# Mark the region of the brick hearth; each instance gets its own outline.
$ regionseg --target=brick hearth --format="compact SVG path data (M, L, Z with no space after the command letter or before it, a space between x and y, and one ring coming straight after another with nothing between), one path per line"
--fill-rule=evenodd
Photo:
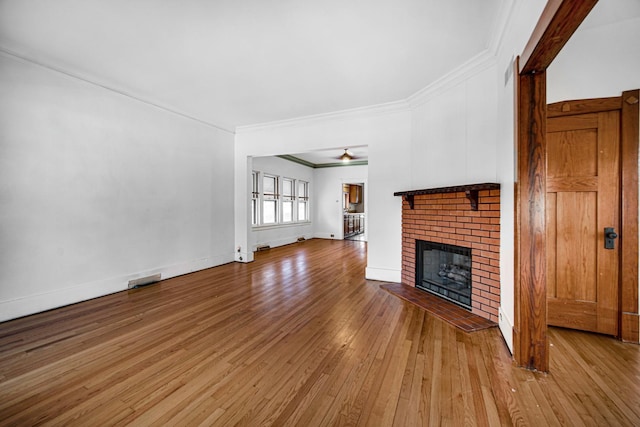
M500 304L500 276L499 272L500 228L500 189L476 190L477 198L477 210L473 209L472 204L465 194L464 186L442 189L449 191L460 189L462 191L429 194L429 190L419 190L404 198L402 214L402 284L415 286L416 239L472 248L472 312L494 322L498 322L498 308ZM406 191L395 195L405 195Z

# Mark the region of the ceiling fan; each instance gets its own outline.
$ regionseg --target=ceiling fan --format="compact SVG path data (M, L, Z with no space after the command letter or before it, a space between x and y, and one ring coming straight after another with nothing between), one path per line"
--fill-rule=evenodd
M348 148L346 148L345 147L344 152L340 157L339 155L338 159L345 163L355 159L358 158L349 153Z

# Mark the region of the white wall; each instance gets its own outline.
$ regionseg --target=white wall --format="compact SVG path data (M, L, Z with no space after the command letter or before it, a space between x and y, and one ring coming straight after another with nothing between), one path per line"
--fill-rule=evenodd
M314 235L313 223L315 222L315 218L311 214L311 223L254 227L251 229L249 245L255 251L256 247L260 245L267 245L275 247L296 242L299 236L310 240ZM309 191L311 200L315 203L316 185L314 179L314 170L312 168L277 157L256 157L252 159L252 168L257 171L278 176L303 180L309 182ZM245 194L245 197L249 198L250 192ZM313 209L313 203L310 208Z
M171 113L63 74L0 53L0 320L5 320L126 289L129 279L160 272L165 278L234 260L233 259L233 135L196 121Z
M368 278L389 281L400 281L401 255L401 199L393 196L393 192L407 189L410 183L410 172L404 157L395 154L408 152L411 133L411 116L404 103L354 111L263 126L240 128L236 137L236 188L245 190L236 192L236 245L244 248L236 258L242 257L244 262L252 260L252 253L247 250L250 232L248 209L249 175L251 168L251 156L266 156L323 149L365 145L369 146L368 187L366 197L369 234L367 273ZM317 233L325 233L323 224Z
M449 87L443 88L414 107L413 114L413 136L411 144L411 151L407 157L411 161L412 189L431 188L496 181L496 163L497 90L495 76L496 70L491 58L486 63L482 63L474 73L460 81L455 82Z
M368 234L367 220L369 211L368 204L368 186L367 182L368 174L368 165L349 166L315 169L314 174L315 178L314 207L314 237L330 239L340 239L344 238L343 219L343 208L342 203L343 192L342 185L346 183L364 183L365 231L365 240Z
M568 42L547 70L547 99L549 103L568 100L618 96L624 91L640 88L640 21L639 17L601 26L591 27L577 32Z

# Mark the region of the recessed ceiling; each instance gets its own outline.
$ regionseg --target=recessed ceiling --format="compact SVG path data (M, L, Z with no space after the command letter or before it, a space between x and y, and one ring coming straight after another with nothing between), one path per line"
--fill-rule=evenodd
M488 48L496 36L501 9L511 3L506 0L351 0L217 0L0 0L0 48L4 51L215 125L232 130L239 126L325 113L402 100L437 80Z
M368 163L368 146L359 146L357 147L349 147L323 150L319 150L303 153L295 153L287 156L301 160L310 166L315 167L347 166L352 165L360 165ZM341 159L345 149L352 157L352 162L343 162Z

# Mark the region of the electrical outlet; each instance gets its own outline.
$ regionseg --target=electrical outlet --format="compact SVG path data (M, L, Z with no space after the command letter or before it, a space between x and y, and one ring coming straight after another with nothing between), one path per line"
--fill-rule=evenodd
M331 234L330 237L333 238L334 238L334 234Z

